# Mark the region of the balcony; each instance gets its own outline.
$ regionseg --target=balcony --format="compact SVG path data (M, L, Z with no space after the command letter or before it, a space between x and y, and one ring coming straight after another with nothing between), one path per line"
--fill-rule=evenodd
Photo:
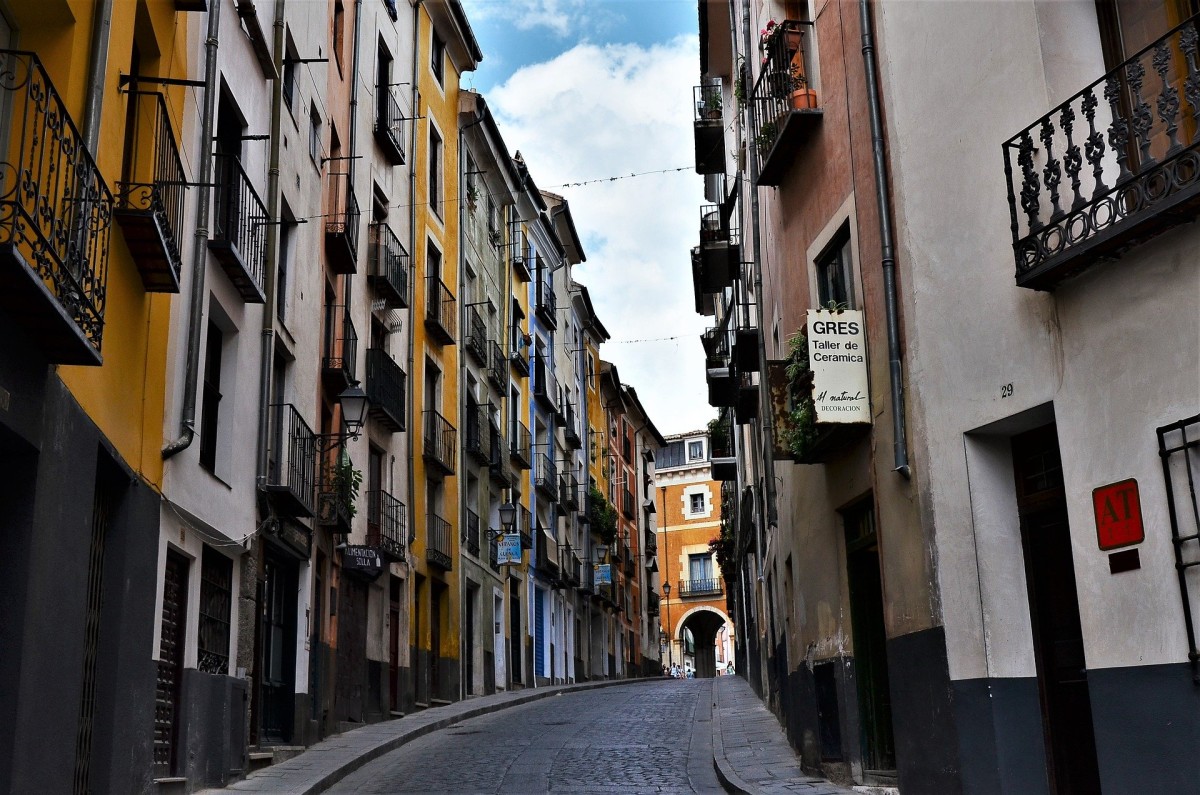
M357 272L357 257L359 238L360 209L350 181L351 175L347 173L331 173L327 175L328 206L325 227L325 241L327 260L332 270L340 274L353 274Z
M633 494L627 487L622 494L622 512L626 519L636 519L636 505Z
M813 23L786 19L777 29L778 33L770 37L765 64L751 94L751 108L754 129L757 133L754 143L761 164L757 185L774 186L781 184L798 151L821 123L823 112L818 106L817 96L808 83L806 76L809 72L804 45L804 36L811 32Z
M328 305L326 309L325 330L322 359L322 378L330 392L336 395L349 386L356 378L356 360L358 339L356 331L352 322L348 306Z
M156 92L130 91L129 96L130 148L123 181L117 183L115 217L122 230L128 247L141 276L145 291L178 293L181 262L178 236L183 230L184 194L186 187L183 166L164 96Z
M694 288L697 293L717 293L731 286L734 280L740 278L741 251L739 230L732 225L732 207L725 209L718 205L703 205L701 210L699 258L699 268L693 270Z
M744 373L759 372L761 366L760 362L758 344L758 330L756 326L748 325L735 327L732 350L732 359L737 370Z
M499 538L494 531L489 536L488 564L493 571L499 573L501 569L501 565L499 562Z
M316 477L316 440L313 432L292 404L275 404L269 407L270 423L266 480L263 487L278 515L291 518L310 517L314 515L314 492Z
M369 414L393 433L406 430L406 374L384 349L372 348L367 350L366 365L366 391L369 402Z
M510 363L512 370L516 372L520 377L527 378L530 374L530 363L525 349L514 341L513 351L510 357Z
M489 468L492 480L502 487L508 487L512 485L514 480L514 475L508 452L507 442L499 426L493 421L490 425L489 444L490 451Z
M703 579L680 580L677 593L680 598L702 596L712 596L721 594L723 590L721 578L705 578Z
M509 363L500 344L495 341L489 341L488 348L489 352L488 361L488 376L490 383L507 396L509 388Z
M546 529L538 527L537 540L534 558L535 567L541 572L544 577L552 582L557 582L560 574L558 559L558 543L550 537Z
M714 294L703 290L704 277L702 265L701 247L697 245L691 249L691 262L694 293L694 308L696 313L703 316L714 316L716 312L716 302Z
M734 370L730 365L728 330L723 325L708 329L702 337L702 341L706 354L706 378L708 386L708 403L715 407L730 407L736 404L739 384Z
M576 422L574 406L571 400L568 399L564 401L565 410L564 412L564 423L562 427L564 444L568 449L577 450L582 447L582 443L577 426Z
M444 345L454 345L456 336L456 321L457 301L447 286L434 276L428 276L427 284L425 326L433 338Z
M596 594L595 577L594 567L590 564L582 564L581 569L579 587L581 594L590 596Z
M752 375L748 373L737 372L735 377L737 381L737 392L735 408L736 423L743 425L748 424L759 415L759 395L758 386L754 383Z
M368 281L389 309L407 308L409 304L409 274L410 260L409 255L393 231L384 223L369 224Z
M468 399L464 416L465 430L465 452L478 463L486 464L490 463L490 449L488 435L490 420L490 406L476 404L472 399Z
M528 470L532 468L533 463L531 433L523 423L517 422L514 431L510 444L510 452L511 458L521 470Z
M623 570L627 578L631 578L635 576L637 572L637 564L635 556L632 553L630 546L627 544L622 544L622 554L621 558Z
M718 82L694 87L694 135L696 172L703 175L724 173L726 168L722 92L722 84Z
M647 595L647 610L650 615L658 615L660 612L660 598L658 594L650 590Z
M404 136L404 113L398 100L396 86L384 85L376 85L376 109L374 127L374 137L384 154L392 165L403 165L405 161Z
M582 565L569 544L559 547L559 566L563 583L569 587L580 587L582 580L581 573Z
M557 414L559 394L558 384L550 367L550 363L545 355L536 355L532 361L533 389L534 398L546 410Z
M1196 180L1200 132L1193 118L1200 116L1200 94L1196 90L1197 17L1192 17L1003 143L1017 286L1052 291L1061 281L1180 224L1191 222L1200 212L1200 180Z
M264 277L265 269L266 226L270 221L266 207L254 189L237 156L217 154L214 158L214 178L213 235L208 245L243 300L248 303L265 303Z
M464 341L466 351L480 366L486 366L488 362L488 335L486 325L476 307L469 307L467 311L466 325L467 325Z
M326 529L333 534L345 535L351 532L352 519L355 514L354 501L354 469L352 461L347 457L338 463L325 466L317 497L317 525Z
M423 458L427 465L427 472L434 476L454 475L456 471L457 439L457 430L439 412L427 409L423 414Z
M533 524L532 513L525 506L518 505L518 521L516 526L520 531L522 550L531 550L533 549L531 531Z
M466 548L467 552L474 556L478 557L480 550L480 543L479 539L480 531L480 520L478 514L468 509L467 514L467 518L463 532L462 540Z
M557 492L558 482L556 466L552 458L547 453L537 453L535 459L533 481L534 487L551 501L557 500L558 496Z
M532 280L531 270L529 266L529 256L524 233L519 224L513 224L510 229L510 238L512 250L511 264L515 273L522 281L527 282Z
M451 537L451 527L449 522L431 511L427 518L426 559L428 563L445 571L451 571L453 567Z
M404 549L406 526L406 512L404 504L385 491L379 490L366 491L367 513L367 545L379 548L384 555L396 561L403 561L405 557Z
M552 278L545 268L537 272L535 299L535 313L548 329L557 329L556 304L556 298L553 288Z
M562 474L560 477L560 490L559 501L565 508L576 510L579 508L580 504L579 494L580 490L579 482L574 474Z
M0 105L5 112L8 145L3 154L4 191L0 198L0 306L8 317L19 323L52 363L100 366L110 232L113 198L66 109L35 54L0 49Z
M735 481L737 477L737 463L733 443L733 427L732 418L728 409L722 409L716 422L710 427L709 440L709 446L711 469L711 474L714 480L721 481Z

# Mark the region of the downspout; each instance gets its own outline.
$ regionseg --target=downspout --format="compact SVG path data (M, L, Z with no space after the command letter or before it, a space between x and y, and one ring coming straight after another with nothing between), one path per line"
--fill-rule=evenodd
M414 359L415 355L414 302L410 297L408 310L408 335L407 368L409 388L406 398L406 484L410 509L404 543L408 550L407 560L411 560L411 543L416 538L413 524L416 505L414 461L414 435L416 431L414 392L421 386L415 383ZM420 95L417 87L419 10L422 0L413 3L412 46L412 59L410 85L411 97L410 142L408 150L415 163L416 153L416 119L419 115L419 105ZM417 258L416 243L416 168L408 168L409 184L408 202L410 218L409 235L410 295L415 295L416 265ZM414 634L417 622L410 616L409 637L408 644L410 648L417 647L420 641ZM415 600L414 577L406 577L405 592L411 605ZM414 673L411 682L415 693L416 678ZM410 574L415 564L409 563ZM410 666L416 665L410 656Z
M903 380L900 353L900 340L891 209L889 202L890 188L886 166L877 73L874 58L873 28L869 0L859 0L862 31L862 46L875 171L876 195L879 217L889 368L894 444L894 470L906 478L910 476L904 406Z
M258 483L263 486L267 475L271 394L271 375L273 370L276 306L278 244L281 216L279 176L280 172L282 101L283 80L275 80L272 92L267 197L268 214L276 221L266 226L265 257L265 302L262 316L258 456ZM273 48L276 74L283 74L285 24L284 19L285 0L276 0L273 27Z
M461 201L464 191L465 174L462 168L465 136L465 130L458 124L457 149L458 174L460 179L458 208L459 222L458 237L459 265L457 273L460 317L459 322L460 336L464 337L468 326L468 303L474 303L475 296L465 296L464 287L465 283L466 223L466 202ZM459 656L460 698L465 698L467 690L465 656L469 640L461 630L466 628L466 576L459 576ZM461 354L459 358L458 391L455 412L463 412L463 401L467 379L467 356ZM465 531L467 497L464 478L458 478L459 529L460 539ZM460 417L458 427L466 429L465 425ZM478 419L467 417L467 423ZM469 300L463 301L464 296Z
M348 162L348 192L353 193L356 161L354 157L357 146L356 133L359 87L360 29L361 24L362 0L356 0L353 39L349 133L349 142L350 158Z
M96 7L93 25L89 69L87 103L85 110L84 129L84 137L88 151L94 153L97 149L102 122L101 118L107 69L112 19L113 0L99 0Z
M212 171L212 141L217 98L216 86L218 66L217 57L220 10L222 3L213 2L209 11L207 35L205 43L205 101L201 124L197 182L197 209L193 256L193 269L189 305L189 321L184 392L180 423L180 437L166 445L162 451L163 460L168 459L189 447L195 436L195 414L201 339L201 328L205 282Z

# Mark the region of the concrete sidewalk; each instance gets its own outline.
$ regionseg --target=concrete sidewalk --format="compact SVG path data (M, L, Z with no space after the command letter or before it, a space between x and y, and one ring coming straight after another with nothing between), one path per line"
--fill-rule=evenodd
M722 676L714 679L713 751L714 763L719 777L729 792L771 795L786 793L801 793L805 795L839 795L854 792L805 773L779 722L756 695L750 685L741 676Z

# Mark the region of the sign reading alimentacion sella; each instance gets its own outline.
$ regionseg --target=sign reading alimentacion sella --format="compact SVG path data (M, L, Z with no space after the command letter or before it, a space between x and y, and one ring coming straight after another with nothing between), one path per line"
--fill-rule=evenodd
M871 423L866 350L865 327L862 310L842 310L810 309L807 313L807 336L810 368L813 374L812 395L817 423Z

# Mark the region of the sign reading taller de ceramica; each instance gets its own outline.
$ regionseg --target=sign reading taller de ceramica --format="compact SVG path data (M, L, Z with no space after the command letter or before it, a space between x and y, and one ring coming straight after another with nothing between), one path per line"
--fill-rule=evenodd
M810 369L813 375L812 396L818 423L871 423L871 417L868 384L865 329L862 310L810 310L807 314L807 334Z

